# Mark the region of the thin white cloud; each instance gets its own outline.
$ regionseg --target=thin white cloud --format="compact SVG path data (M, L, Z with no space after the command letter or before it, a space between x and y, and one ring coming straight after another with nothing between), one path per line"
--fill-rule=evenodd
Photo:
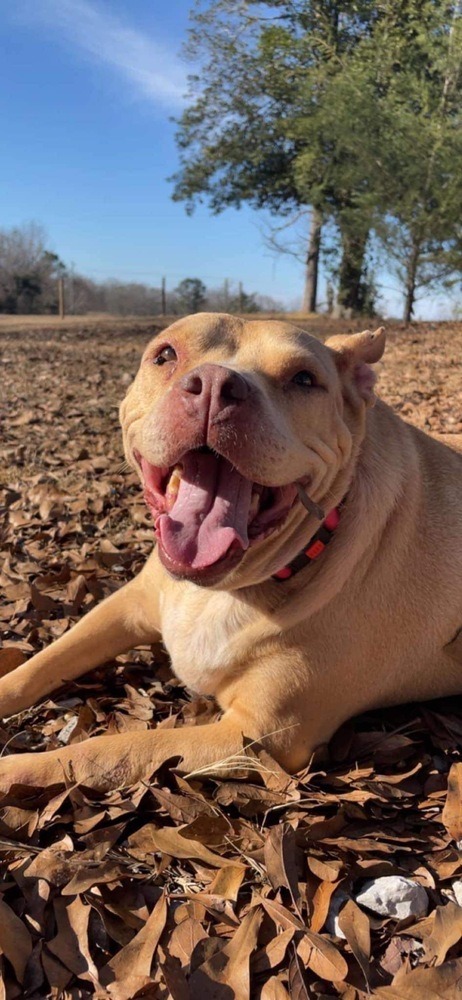
M32 0L27 0L15 9L25 21L46 24L56 31L75 47L80 48L95 60L111 67L125 78L137 94L157 105L177 106L181 104L186 88L186 75L183 67L176 55L146 33L131 27L109 11L102 3L89 0Z

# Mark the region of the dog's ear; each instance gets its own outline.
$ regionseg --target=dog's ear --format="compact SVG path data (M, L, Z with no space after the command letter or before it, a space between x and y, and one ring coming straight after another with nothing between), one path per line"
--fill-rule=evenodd
M369 405L373 405L375 397L373 390L376 379L375 374L370 366L380 360L384 352L386 337L385 327L381 327L373 332L367 330L353 335L338 335L326 340L326 346L333 351L335 362L340 373L352 376L353 382L360 396Z

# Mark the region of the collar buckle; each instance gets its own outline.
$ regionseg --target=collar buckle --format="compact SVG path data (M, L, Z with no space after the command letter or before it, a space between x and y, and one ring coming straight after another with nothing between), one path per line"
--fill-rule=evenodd
M310 540L308 546L301 551L291 562L272 575L272 578L278 582L283 582L291 578L298 572L320 556L331 539L338 526L340 519L340 512L343 502L339 506L331 510L326 517L318 530Z

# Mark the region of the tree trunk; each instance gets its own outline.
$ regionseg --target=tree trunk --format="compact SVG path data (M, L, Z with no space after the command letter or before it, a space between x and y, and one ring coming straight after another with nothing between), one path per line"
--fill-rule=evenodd
M304 290L302 306L303 313L316 313L319 259L321 240L322 219L320 214L316 209L312 209L309 239L306 262Z
M406 323L411 322L412 318L415 299L417 270L420 254L420 243L417 241L413 241L412 247L409 258L406 271L406 286L405 305L403 318Z
M339 273L338 303L345 309L350 309L355 313L362 313L364 298L363 271L368 233L358 234L343 231L342 236L342 256Z

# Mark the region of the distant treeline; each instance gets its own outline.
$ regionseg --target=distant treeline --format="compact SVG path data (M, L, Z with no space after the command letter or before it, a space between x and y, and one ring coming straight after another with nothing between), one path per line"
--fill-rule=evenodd
M66 308L68 312L79 314L90 312L105 312L121 315L154 315L164 313L170 315L198 312L202 310L251 313L262 311L284 312L284 306L273 298L255 293L248 293L241 287L234 283L224 282L220 288L207 288L199 278L186 278L174 288L170 289L166 286L163 299L162 288L135 282L124 282L113 279L102 282L97 282L79 275L69 275L65 283L66 293Z
M114 279L99 282L68 269L59 256L48 249L46 236L42 228L33 222L24 226L0 230L0 313L15 314L50 314L59 312L59 283L63 286L65 310L67 314L106 313L121 315L183 314L203 310L235 312L284 311L283 305L270 297L244 291L243 285L226 282L220 288L210 289L198 278L186 278L174 288L152 286L144 283L119 281Z

